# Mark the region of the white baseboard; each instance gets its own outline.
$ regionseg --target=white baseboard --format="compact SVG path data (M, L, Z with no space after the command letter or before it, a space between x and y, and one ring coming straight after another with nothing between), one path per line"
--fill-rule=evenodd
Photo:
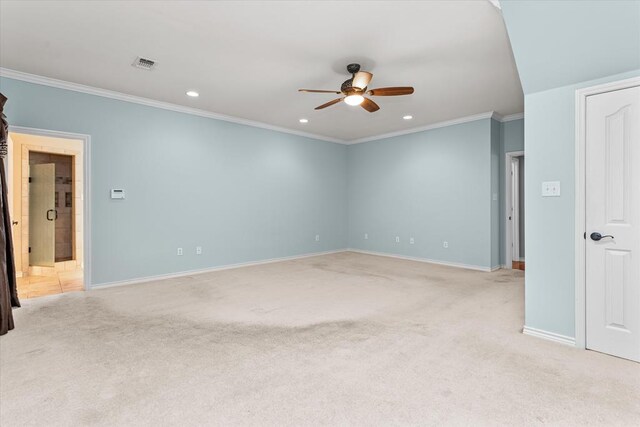
M434 264L467 269L486 272L492 272L501 268L501 266L487 267L451 262L408 256L394 254L390 253L372 251L350 248L347 251L371 255L382 256L400 259L415 261Z
M523 328L523 334L544 339L566 345L574 347L576 346L575 338L570 337L555 333L525 326Z
M119 281L109 282L98 284L94 284L88 289L101 289L120 286L142 283L159 280L175 278L201 274L218 271L266 264L299 259L344 252L348 251L348 249L335 250L311 253L286 257L274 258L270 259L218 266L209 268L157 275Z
M358 249L348 248L343 249L311 253L299 255L233 264L195 270L191 270L165 274L149 276L139 278L96 284L92 284L89 289L100 289L142 283L159 280L175 278L201 274L218 271L259 265L292 260L344 252L353 252L408 260L429 263L486 272L496 271L503 266L496 266L491 268L479 266L433 260L422 258L397 255L388 253L368 251Z

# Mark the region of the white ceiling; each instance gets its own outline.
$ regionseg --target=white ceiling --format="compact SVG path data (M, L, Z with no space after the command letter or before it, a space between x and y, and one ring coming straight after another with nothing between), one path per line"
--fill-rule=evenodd
M259 1L229 2L167 1L1 1L0 6L0 63L1 67L199 109L347 141L408 129L491 111L506 115L523 112L523 93L500 12L487 1L415 1L351 2L343 1L291 2ZM345 66L355 61L374 74L370 87L414 85L415 95L398 97L373 97L381 108L376 114L340 103L319 112L313 108L334 98L331 94L297 93L298 88L337 89L348 76ZM146 71L130 66L137 55L158 61L156 70ZM184 93L193 88L201 94L198 99L187 98ZM406 113L414 116L412 121L401 120ZM303 125L297 121L304 117L310 122Z

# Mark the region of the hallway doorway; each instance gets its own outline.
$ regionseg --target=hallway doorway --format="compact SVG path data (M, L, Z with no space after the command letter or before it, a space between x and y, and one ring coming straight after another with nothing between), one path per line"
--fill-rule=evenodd
M506 222L505 227L506 233L506 267L512 269L525 270L525 237L524 180L525 161L524 152L506 152L506 192Z

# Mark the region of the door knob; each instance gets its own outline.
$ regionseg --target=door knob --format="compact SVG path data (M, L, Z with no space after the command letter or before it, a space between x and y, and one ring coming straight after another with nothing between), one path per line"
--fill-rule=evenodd
M600 235L602 234L598 232L594 232L590 234L590 238L595 241L599 241L604 238L606 238L608 237L613 239L615 237L611 235Z

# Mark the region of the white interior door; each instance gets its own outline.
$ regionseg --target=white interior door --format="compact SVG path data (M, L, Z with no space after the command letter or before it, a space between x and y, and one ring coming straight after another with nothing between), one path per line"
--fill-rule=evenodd
M586 102L586 316L586 347L591 349L640 362L640 86L625 89L589 96Z

